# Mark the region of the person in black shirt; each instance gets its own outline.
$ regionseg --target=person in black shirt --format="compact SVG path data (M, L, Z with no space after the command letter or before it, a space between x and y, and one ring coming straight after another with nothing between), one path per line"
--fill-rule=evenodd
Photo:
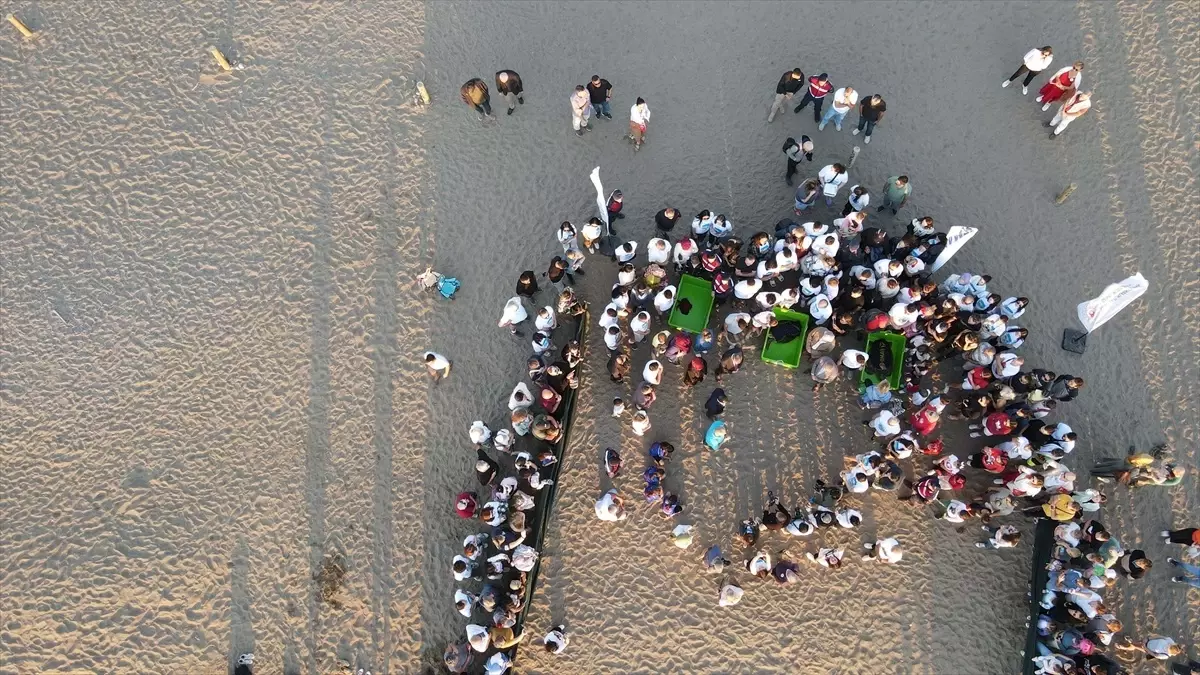
M612 87L611 83L597 75L593 75L587 87L593 111L597 118L601 117L612 120L610 109L611 93Z
M786 106L790 104L792 98L804 85L804 75L800 68L795 69L784 73L777 84L774 101L768 117L768 123L772 122L777 113L782 112Z
M860 131L865 133L864 143L869 143L876 124L881 121L886 110L886 104L881 95L875 94L864 99L860 105L860 118L856 129L852 131L852 135L857 135Z
M656 213L655 220L655 227L661 237L669 242L670 240L669 233L674 227L681 217L680 211L672 207L668 207Z
M514 71L505 69L496 73L496 86L497 90L503 97L508 104L507 114L510 115L514 112L517 103L523 104L523 86L519 74Z

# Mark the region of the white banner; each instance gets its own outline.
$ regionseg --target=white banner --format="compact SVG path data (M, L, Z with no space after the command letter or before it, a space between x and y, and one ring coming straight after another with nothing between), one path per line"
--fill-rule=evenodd
M947 233L947 241L946 246L931 266L930 271L935 272L941 268L959 249L978 232L977 228L962 226L952 226Z
M608 222L608 216L607 203L599 174L600 169L597 165L590 174L590 178L596 189L597 193L596 199L599 211L599 217L605 224L607 230Z
M1145 293L1148 288L1148 281L1138 273L1122 281L1107 286L1101 294L1094 299L1079 304L1077 310L1079 320L1087 332L1091 332L1105 323L1125 307Z

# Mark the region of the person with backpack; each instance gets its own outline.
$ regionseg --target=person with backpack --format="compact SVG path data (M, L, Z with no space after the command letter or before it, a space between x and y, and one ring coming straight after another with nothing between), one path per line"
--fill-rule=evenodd
M799 143L792 137L787 138L782 149L787 158L787 170L785 174L785 180L788 186L793 186L792 177L796 172L801 160L805 159L810 162L812 161L814 145L812 141L807 135L803 135Z

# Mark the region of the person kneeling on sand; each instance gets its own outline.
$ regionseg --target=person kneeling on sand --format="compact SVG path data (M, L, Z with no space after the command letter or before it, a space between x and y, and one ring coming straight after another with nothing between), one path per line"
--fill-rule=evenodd
M627 515L623 507L623 500L618 494L617 490L614 488L606 492L595 504L595 511L598 518L603 521L614 522L626 519Z

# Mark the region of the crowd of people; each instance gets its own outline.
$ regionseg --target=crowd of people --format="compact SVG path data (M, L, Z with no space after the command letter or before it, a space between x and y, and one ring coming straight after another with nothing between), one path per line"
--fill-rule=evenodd
M444 663L451 672L462 673L481 667L489 675L502 675L510 670L515 649L527 636L519 630L530 573L538 562L539 551L531 544L547 489L553 485L571 398L578 386L585 349L572 332L586 309L570 288L576 272L562 257L556 255L542 276L529 269L519 274L515 295L505 303L499 325L524 340L520 327L531 318L526 302L533 306L531 354L527 362L529 382L519 381L510 392L506 424L494 432L484 420L474 420L467 433L476 455L475 470L478 488L457 494L454 510L459 517L478 523L478 531L464 538L461 552L451 560L451 572L459 583L453 598L456 610L468 620L464 639L445 648ZM565 626L557 625L532 642L553 653L563 652L568 642ZM429 351L423 356L428 370L435 381L449 373L449 360ZM560 350L555 344L556 338L564 342Z
M667 372L678 366L684 387L700 386L710 374L717 383L705 401L705 447L718 452L732 439L722 384L767 337L780 344L800 339L814 391L846 381L868 418L863 421L869 439L838 475L815 481L810 498L789 508L770 492L761 513L739 523L736 540L745 550L744 564L733 565L717 543L706 548L701 562L708 573L723 574L717 602L733 606L743 597L736 570L785 585L803 581L802 559L831 570L843 566L847 552L822 532L857 529L864 521L855 497L871 490L895 492L902 504L933 507L937 517L954 524L976 521L987 535L974 545L982 549L1012 548L1021 542L1020 515L1059 521L1041 620L1037 667L1046 675L1125 673L1106 651L1141 652L1148 658L1170 658L1181 651L1167 636L1114 640L1123 628L1097 593L1120 578L1141 579L1153 566L1143 550L1128 550L1095 519L1107 495L1085 484L1066 463L1079 437L1058 415L1085 388L1083 378L1028 366L1020 351L1029 333L1019 323L1031 300L999 294L989 276L965 272L934 280L948 238L928 215L913 217L899 230L892 225L913 194L909 176L891 175L876 194L862 184L850 185L843 205L837 195L850 182L848 167L834 161L801 182L792 201L793 216L743 237L729 216L703 209L679 232L682 211L668 206L654 215L654 236L645 243L617 236L615 222L625 217L621 190L608 196L606 212L578 227L566 220L555 232L562 249L545 272L523 271L498 323L519 338L532 313L528 384L518 382L509 401L511 427L494 433L480 420L470 428L479 482L488 498L464 491L455 507L461 517L478 519L491 530L468 537L452 564L456 579L469 583L485 580L481 590L456 589L455 606L469 619L464 642L447 647L446 662L453 672L465 671L475 654L493 651L484 669L501 674L512 664L508 650L524 639L511 629L523 607L524 583L539 554L525 544L529 513L548 484L562 430L562 402L578 384L584 346L569 339L560 351L554 342L560 318L588 314L572 288L588 256L603 255L613 261L617 272L604 309L593 316L608 352L607 369L612 382L633 384L631 400L614 398L612 414L649 442L641 483L643 499L671 523L686 509L681 496L664 488L675 446L653 439L651 412ZM868 143L888 108L880 94L861 99L852 87L835 88L826 73L807 78L798 67L781 76L767 122L792 105L795 113L812 104L819 132L832 122L839 132L845 115L858 106L857 129ZM1100 462L1091 473L1098 481L1135 487L1177 484L1184 472L1160 451ZM1088 109L1088 94L1078 91L1082 62L1056 72L1038 94L1044 111L1061 99L1052 138ZM678 305L686 313L677 285L684 274L711 282L716 318L699 331L672 330L667 320ZM592 118L611 119L612 84L597 75L571 96L572 126L582 136ZM895 536L863 542L859 558L886 564L901 564L905 549ZM787 183L814 159L815 145L808 135L785 141ZM612 487L598 498L594 511L600 521L620 523L631 513L619 487ZM1031 50L1003 87L1024 76L1022 92L1052 60L1051 47ZM939 433L942 420L962 421L983 446L947 449ZM758 541L770 531L819 542L794 559ZM902 366L886 349L865 350L864 338L881 330L905 338ZM519 75L501 70L495 82L513 110L523 102ZM463 100L490 116L486 84L474 79L463 86ZM640 147L650 112L640 98L631 111L631 141ZM1200 538L1194 529L1163 532L1168 541L1189 544L1188 559L1200 558ZM1182 573L1172 581L1200 586L1200 566L1167 558ZM610 479L622 475L621 451L608 446L600 458ZM561 624L540 640L548 651L561 652L568 642ZM670 537L680 549L692 545L692 525L675 523ZM776 308L808 315L807 333L777 316ZM449 361L433 353L425 358L435 379L448 372ZM514 438L529 435L535 447L518 451ZM858 384L862 369L885 375ZM873 213L891 212L887 223L869 222ZM886 374L899 371L899 386ZM505 459L504 469L488 450Z
M577 136L583 136L592 129L591 120L613 120L611 109L614 85L599 75L593 75L586 84L576 85L569 99L572 128ZM477 112L484 123L494 120L490 100L490 90L486 82L479 78L471 78L460 87L460 97L465 104ZM524 88L520 75L513 70L505 69L495 73L495 89L504 97L507 104L507 115L512 115L518 105L524 105ZM649 106L643 98L637 96L630 110L628 133L625 137L633 146L635 151L639 150L644 142L651 113Z

